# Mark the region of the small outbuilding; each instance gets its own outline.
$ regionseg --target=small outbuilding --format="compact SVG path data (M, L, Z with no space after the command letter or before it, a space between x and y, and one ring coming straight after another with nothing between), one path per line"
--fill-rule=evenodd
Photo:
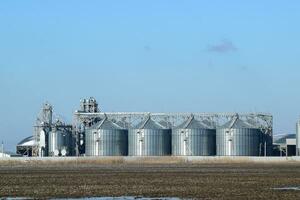
M18 143L16 147L16 153L22 156L24 156L31 157L32 155L33 148L35 145L35 141L33 136L28 136L30 137L27 137Z
M274 146L276 146L278 151L277 156L296 156L296 135L294 134L287 134L285 135L277 137L277 139L275 139L274 144Z

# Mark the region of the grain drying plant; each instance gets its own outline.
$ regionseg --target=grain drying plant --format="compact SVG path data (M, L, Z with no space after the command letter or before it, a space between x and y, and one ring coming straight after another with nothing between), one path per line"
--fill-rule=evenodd
M74 137L72 125L65 124L61 119L57 119L53 123L53 108L49 103L44 104L40 113L37 118L34 128L34 133L33 138L34 140L32 150L32 156L37 156L41 157L48 156L76 156L76 138Z
M32 153L27 155L40 156L268 156L272 154L272 131L273 119L271 115L262 113L250 113L246 114L228 113L156 113L134 112L100 112L97 101L93 98L81 100L80 109L74 112L74 121L72 125L63 123L61 119L53 121L53 109L51 105L47 104L44 105L34 127ZM29 148L25 144L20 146L20 150L24 151ZM298 122L297 127L300 126Z

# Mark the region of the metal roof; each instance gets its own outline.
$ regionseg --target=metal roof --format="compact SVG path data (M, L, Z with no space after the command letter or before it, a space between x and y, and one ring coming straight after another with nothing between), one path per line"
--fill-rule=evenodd
M136 125L136 128L139 129L166 129L163 125L151 119L150 115L147 119Z
M127 122L123 121L113 121L114 123L125 129L127 128L131 128L131 124Z
M213 121L206 119L200 121L211 129L216 129L216 125Z
M190 118L175 128L180 129L209 129L208 125L207 125L202 122L195 119L194 120L194 116L191 116Z
M18 146L34 146L35 145L35 141L33 136L30 136L26 138L21 141L16 145Z
M246 128L255 128L254 126L249 123L245 122L237 117L238 118L234 118L220 127L221 128L231 128L235 129Z
M172 128L173 127L172 123L165 120L161 120L160 122L159 120L159 124L160 124L165 127L168 128Z
M99 122L93 126L92 127L92 128L97 129L124 129L124 128L115 123L111 121L106 118L103 119Z
M274 143L279 144L286 144L286 139L295 139L296 137L296 135L294 134L288 134L284 136L283 136L278 139L274 141Z

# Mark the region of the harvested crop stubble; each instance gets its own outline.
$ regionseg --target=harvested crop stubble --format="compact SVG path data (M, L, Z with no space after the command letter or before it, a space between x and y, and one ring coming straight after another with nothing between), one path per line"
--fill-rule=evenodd
M158 197L170 197L220 199L300 199L300 191L281 191L271 189L275 188L300 185L300 163L293 162L283 163L264 163L236 162L232 163L228 162L213 162L195 163L173 162L169 163L153 161L135 163L125 162L117 158L112 161L69 161L62 163L57 162L39 163L29 163L22 165L19 163L8 163L0 164L0 197L11 196L44 198L55 197L80 197L103 196L135 196Z

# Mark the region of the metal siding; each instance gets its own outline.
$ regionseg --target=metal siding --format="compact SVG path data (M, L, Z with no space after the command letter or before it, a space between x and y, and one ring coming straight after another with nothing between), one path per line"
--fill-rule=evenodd
M96 147L95 140L96 142L95 136L96 138L97 134L94 134L93 130L89 129L85 131L85 154L88 156L95 156L95 151Z
M128 131L124 129L91 129L86 131L86 156L126 156L128 153L128 144L127 140L128 135Z
M211 156L216 155L216 131L212 129L173 129L172 136L172 155L179 156Z
M250 128L230 129L224 128L220 128L222 129L217 129L216 136L216 145L217 155L220 156L259 156L260 149L260 145L261 131L258 129Z
M130 129L128 135L128 146L129 152L127 153L131 156L162 156L171 155L171 130L169 129ZM140 149L141 147L141 151L140 153Z
M53 131L49 132L48 137L48 155L51 156L57 156L53 154L56 150L60 154L63 149L67 150L66 151L66 155L64 156L69 156L73 155L73 151L75 146L75 141L73 140L71 132L66 132L59 130L55 131Z
M273 147L273 139L271 135L267 134L262 131L260 131L260 137L259 144L260 142L259 156L270 156L272 155Z

